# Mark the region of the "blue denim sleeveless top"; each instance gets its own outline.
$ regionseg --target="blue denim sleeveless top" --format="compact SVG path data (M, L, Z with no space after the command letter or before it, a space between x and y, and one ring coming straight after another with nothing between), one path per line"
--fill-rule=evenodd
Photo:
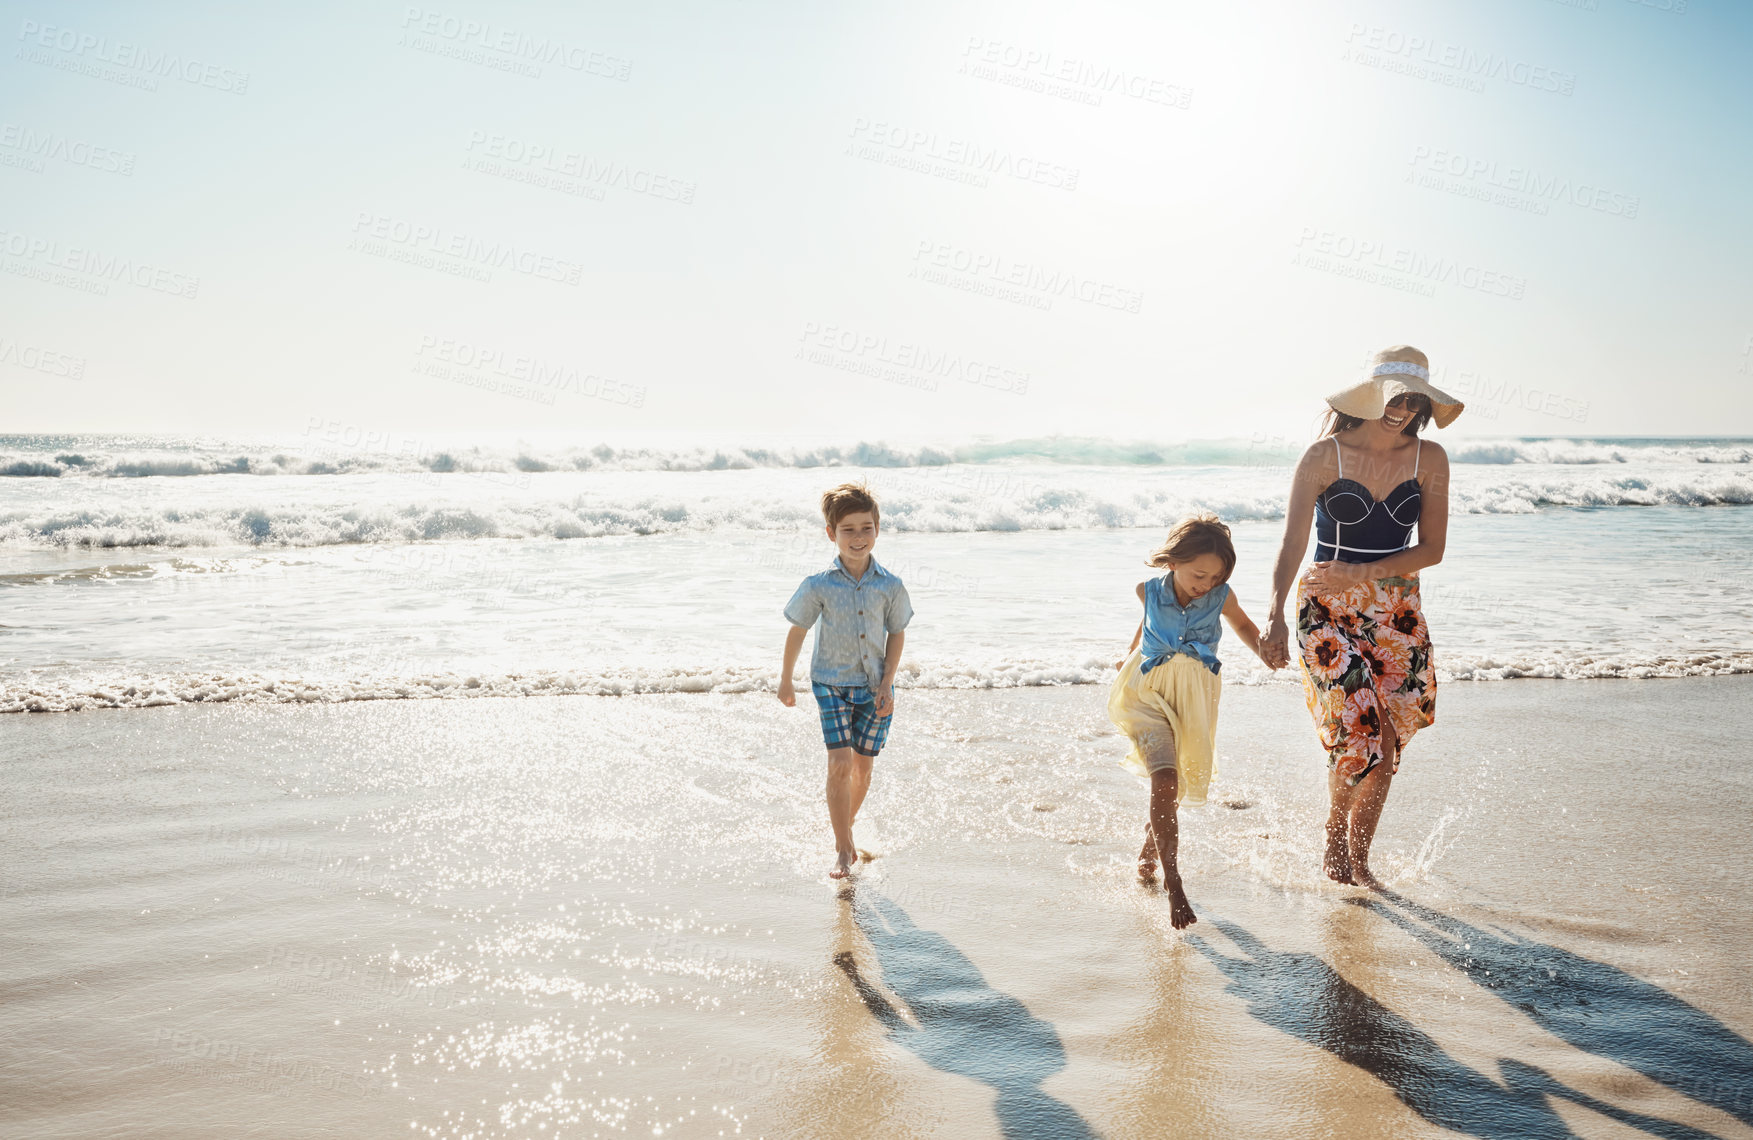
M1193 657L1216 675L1222 665L1216 654L1216 647L1222 635L1221 612L1231 592L1227 583L1219 585L1183 608L1175 596L1171 572L1146 584L1144 625L1141 647L1145 659L1140 670L1145 673L1179 653Z

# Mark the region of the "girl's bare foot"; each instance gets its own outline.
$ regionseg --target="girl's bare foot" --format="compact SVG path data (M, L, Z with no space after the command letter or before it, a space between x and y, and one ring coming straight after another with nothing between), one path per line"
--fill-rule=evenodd
M1146 882L1152 881L1158 868L1158 861L1154 837L1147 828L1145 840L1138 856L1137 871L1140 880Z
M837 853L837 858L834 866L829 872L829 877L833 879L844 879L849 877L853 866L857 863L858 859L856 851L843 851Z
M1327 876L1334 881L1349 885L1354 884L1353 869L1344 833L1330 829L1328 833L1328 842L1323 861L1323 867Z
M1170 894L1171 914L1171 923L1177 930L1186 928L1196 922L1197 918L1185 894L1178 871L1165 868L1164 877L1164 888Z

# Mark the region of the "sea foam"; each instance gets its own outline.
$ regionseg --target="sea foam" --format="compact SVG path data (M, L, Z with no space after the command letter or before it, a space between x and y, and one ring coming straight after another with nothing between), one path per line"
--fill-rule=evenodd
M778 678L770 667L657 668L602 671L533 670L510 673L450 670L360 673L239 671L89 672L76 675L23 675L0 681L0 713L73 711L112 708L148 708L196 703L323 704L378 700L460 700L580 695L628 697L656 693L737 693L774 691ZM1449 658L1438 671L1439 683L1537 678L1566 680L1672 678L1753 673L1753 650L1687 654L1571 656L1555 653ZM897 678L897 688L975 690L1105 684L1116 675L1111 660L1088 657L1058 661L1025 659L997 664L909 663ZM1295 684L1294 673L1269 673L1261 666L1239 665L1224 672L1226 685Z

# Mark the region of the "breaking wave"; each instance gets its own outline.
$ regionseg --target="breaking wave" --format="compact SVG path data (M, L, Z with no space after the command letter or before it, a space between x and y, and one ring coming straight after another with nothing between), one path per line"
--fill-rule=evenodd
M619 500L600 494L545 495L539 485L519 493L463 503L272 503L153 506L109 500L84 507L50 504L0 512L0 546L93 549L148 547L292 547L484 539L564 540L716 530L788 531L820 525L812 497L774 489L744 497L677 492L628 494ZM893 478L882 487L884 527L901 532L964 532L1166 527L1192 510L1211 510L1232 522L1279 519L1284 509L1282 479L1255 473L1141 484L1110 478L1054 479L1037 468L1025 477L988 480ZM1703 468L1545 469L1487 479L1455 480L1450 509L1459 514L1518 514L1563 507L1708 506L1753 504L1753 470Z
M1293 465L1307 441L1281 437L1155 442L1060 436L936 445L868 441L816 446L756 446L613 447L609 445L491 446L442 442L388 433L321 433L281 445L227 443L223 441L76 437L0 436L0 477L179 478L222 475L315 476L404 473L460 474L493 472L535 474L588 471L718 471L772 468L899 468L1022 463L1106 467L1256 467ZM1753 464L1753 441L1738 440L1528 439L1444 441L1455 464L1482 465L1532 464L1595 465L1646 462L1670 464Z

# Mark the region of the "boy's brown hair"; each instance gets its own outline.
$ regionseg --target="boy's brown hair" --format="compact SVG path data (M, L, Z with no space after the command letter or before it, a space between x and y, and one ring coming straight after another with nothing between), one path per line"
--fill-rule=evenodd
M845 483L825 492L821 502L823 514L830 529L835 529L843 518L854 513L869 512L880 526L880 512L876 501L864 484Z
M1182 519L1173 526L1164 542L1147 560L1147 564L1156 567L1166 567L1170 562L1184 563L1204 554L1215 554L1225 566L1222 581L1227 581L1233 572L1237 558L1229 528L1213 513L1201 512Z

